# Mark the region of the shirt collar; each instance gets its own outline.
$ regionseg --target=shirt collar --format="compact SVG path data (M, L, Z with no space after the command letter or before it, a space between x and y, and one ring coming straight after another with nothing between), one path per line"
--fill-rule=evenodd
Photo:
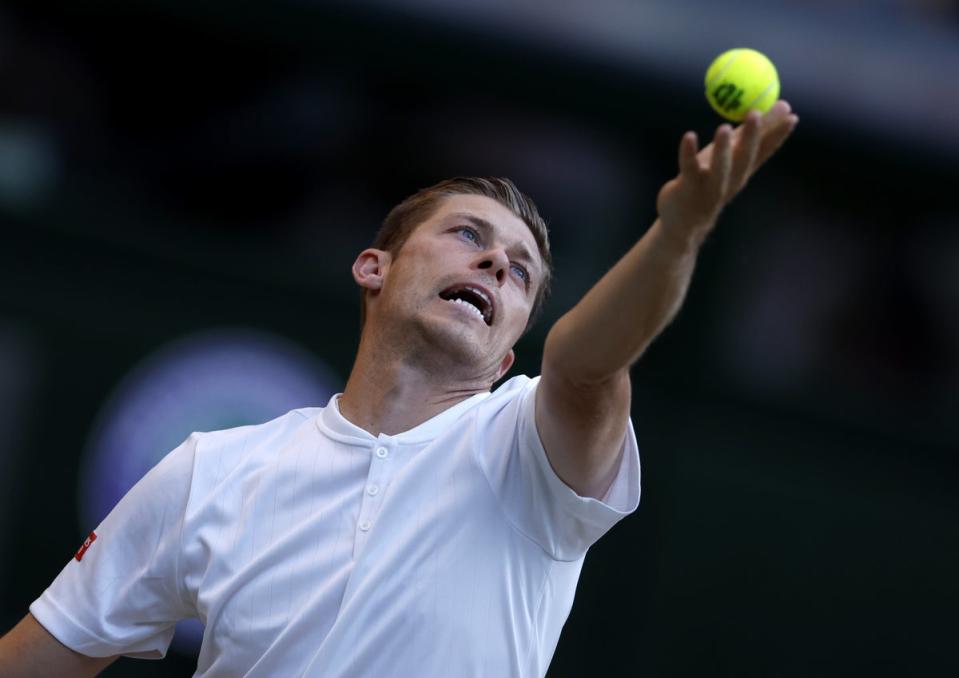
M338 441L360 445L367 445L374 441L394 441L399 444L415 444L429 442L451 426L465 412L490 395L488 391L472 396L441 412L435 416L411 429L394 435L381 434L374 436L346 419L339 410L338 402L343 393L334 394L316 418L317 427L326 435Z

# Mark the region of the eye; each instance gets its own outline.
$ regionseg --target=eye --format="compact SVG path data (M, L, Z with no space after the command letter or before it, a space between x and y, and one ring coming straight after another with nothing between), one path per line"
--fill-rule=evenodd
M529 283L530 278L528 272L525 268L518 264L513 264L512 269L517 272L519 276L525 283Z
M457 231L462 234L464 238L479 245L480 239L479 235L477 231L471 227L467 226L461 226Z

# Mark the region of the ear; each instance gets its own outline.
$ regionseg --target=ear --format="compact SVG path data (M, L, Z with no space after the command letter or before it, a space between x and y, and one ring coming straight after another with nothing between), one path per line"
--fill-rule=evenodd
M382 250L369 248L359 254L352 267L352 271L354 279L360 287L368 290L377 291L382 288L385 272L391 261L390 253Z
M515 352L511 349L501 362L499 369L494 380L494 383L498 381L502 376L506 374L513 364L515 360Z

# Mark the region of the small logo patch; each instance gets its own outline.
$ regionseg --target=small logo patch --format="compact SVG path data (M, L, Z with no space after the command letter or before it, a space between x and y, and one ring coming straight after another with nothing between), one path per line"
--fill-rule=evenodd
M80 562L88 549L97 538L97 535L92 531L82 545L75 555L75 559Z

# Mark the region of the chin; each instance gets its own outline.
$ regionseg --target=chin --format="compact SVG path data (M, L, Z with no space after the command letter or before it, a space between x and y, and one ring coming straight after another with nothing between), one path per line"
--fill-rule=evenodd
M438 364L445 360L454 365L465 367L472 373L490 361L488 345L474 329L466 325L447 322L443 319L438 321L421 318L417 328L408 335L411 340L421 344L428 352L428 357L433 363ZM419 336L419 342L412 337Z

